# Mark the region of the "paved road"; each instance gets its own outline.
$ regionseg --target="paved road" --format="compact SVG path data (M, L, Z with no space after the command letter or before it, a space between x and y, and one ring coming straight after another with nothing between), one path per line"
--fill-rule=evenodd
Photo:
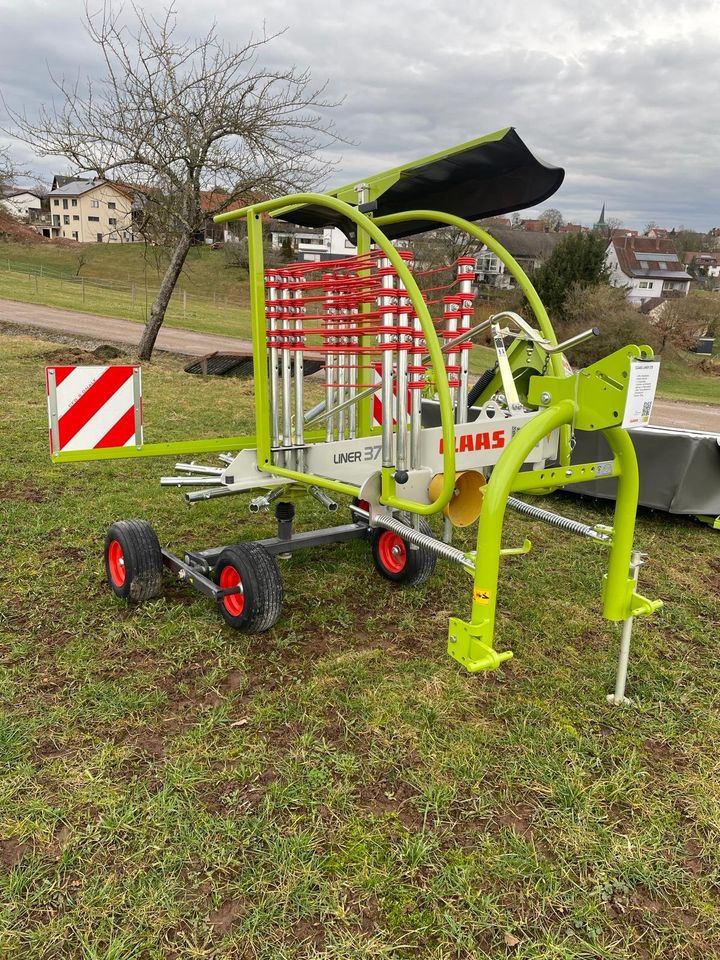
M675 427L707 431L720 434L720 406L715 405L656 399L654 403L651 421L654 426Z
M15 301L0 299L0 322L71 335L90 340L136 345L139 341L143 326L135 322ZM720 406L657 399L653 409L652 421L654 425L704 430L720 433ZM158 336L157 345L160 350L199 357L217 350L235 350L251 348L251 341L164 327Z
M4 322L39 329L45 329L90 340L98 340L108 343L138 345L144 325L136 322L16 301L0 299L0 323ZM219 350L236 350L251 348L251 342L232 337L198 333L188 330L162 327L156 343L158 349L187 355L200 356Z

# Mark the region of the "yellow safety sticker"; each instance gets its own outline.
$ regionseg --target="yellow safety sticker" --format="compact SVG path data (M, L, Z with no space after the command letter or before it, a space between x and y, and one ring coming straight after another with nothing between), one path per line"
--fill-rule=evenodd
M473 593L473 597L475 602L481 605L490 605L490 597L491 595L489 590L476 588Z

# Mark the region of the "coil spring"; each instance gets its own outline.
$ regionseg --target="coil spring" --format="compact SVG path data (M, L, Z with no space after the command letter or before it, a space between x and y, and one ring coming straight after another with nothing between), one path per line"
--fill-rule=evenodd
M417 546L426 548L443 558L474 570L475 564L460 550L434 537L416 530L390 515L380 515L375 518L376 524L397 534L407 541Z
M612 538L608 535L597 531L588 525L579 522L562 516L524 502L510 496L507 501L508 506L520 513L535 519L541 520L561 529L594 539L610 542Z

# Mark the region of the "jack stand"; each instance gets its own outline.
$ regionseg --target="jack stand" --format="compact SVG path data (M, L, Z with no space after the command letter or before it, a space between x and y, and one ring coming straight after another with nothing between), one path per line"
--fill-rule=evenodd
M634 617L630 616L623 621L615 688L614 693L607 695L607 701L615 706L632 704L632 699L625 696L625 692L629 659L632 629ZM645 555L638 551L633 551L631 558L630 574L636 585L639 577L639 571L645 560Z
M279 501L275 509L275 515L278 525L278 540L285 541L291 540L293 535L293 524L295 513L295 504L287 501ZM277 554L279 559L289 559L292 554L288 552L286 553Z

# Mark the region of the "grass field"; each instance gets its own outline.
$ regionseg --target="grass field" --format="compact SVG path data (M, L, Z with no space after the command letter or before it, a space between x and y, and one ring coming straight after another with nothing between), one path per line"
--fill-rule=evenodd
M30 268L42 266L46 274L74 274L90 279L112 279L123 284L136 284L138 290L146 284L153 290L160 284L166 265L166 260L160 248L138 244L34 244L3 240L0 244L0 272L7 269L9 260L11 265L21 264ZM212 299L213 295L234 297L238 295L240 277L244 283L246 276L243 270L226 267L226 259L222 250L214 251L205 245L197 245L190 249L178 287L193 295ZM80 257L85 259L80 265Z
M43 366L67 358L67 348L24 338L2 338L4 402L0 411L3 581L0 614L0 956L10 958L292 960L523 958L527 960L702 958L717 956L720 939L720 640L718 534L692 521L642 511L636 541L649 555L640 592L666 600L665 610L636 626L629 689L636 703L620 710L604 702L613 680L619 631L598 617L603 549L510 515L505 529L508 546L530 536L533 552L503 562L498 638L517 656L497 674L467 676L445 654L447 617L469 613L470 582L459 570L442 565L423 587L399 591L376 575L364 542L332 547L284 561L285 608L277 628L252 638L226 630L208 600L168 580L163 597L134 609L114 600L105 585L101 559L104 531L115 518L142 516L153 520L162 542L177 550L272 534L271 517L252 517L238 497L186 508L179 493L160 489L156 477L173 469L167 460L52 466L48 458ZM143 371L147 441L251 430L252 385L190 377L165 358ZM610 521L608 505L557 497L548 503L568 515ZM300 527L327 524L328 515L314 502L299 504Z

